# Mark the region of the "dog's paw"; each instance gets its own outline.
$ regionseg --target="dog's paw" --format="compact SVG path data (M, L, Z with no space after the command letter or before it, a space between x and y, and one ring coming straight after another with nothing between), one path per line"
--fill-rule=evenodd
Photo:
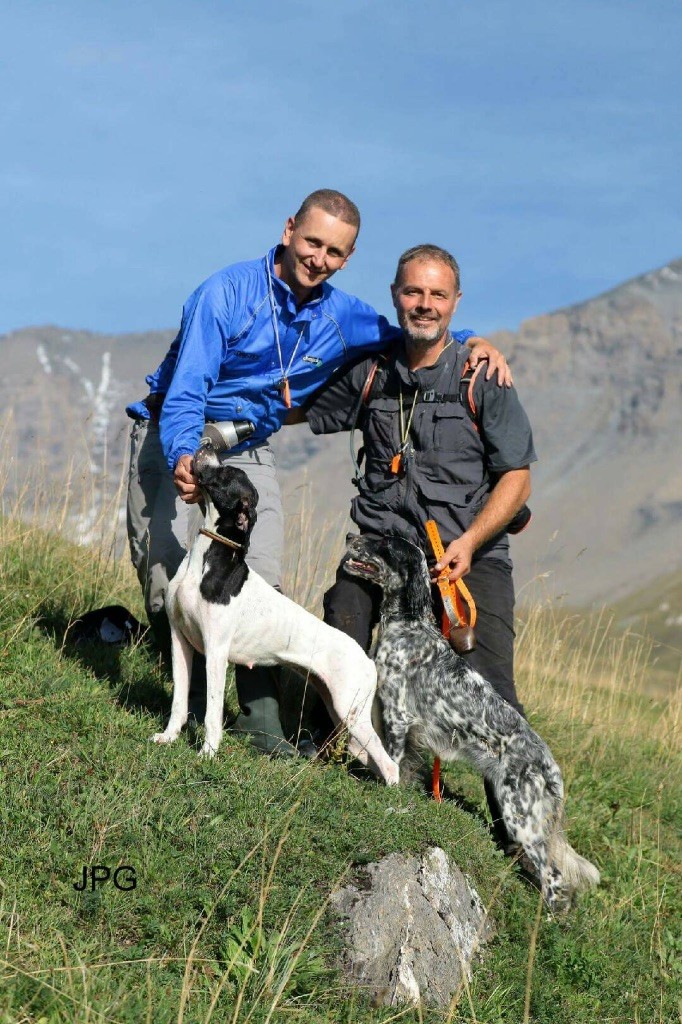
M217 749L212 746L207 742L204 742L201 748L199 753L199 757L203 759L212 759L217 754Z
M172 743L176 738L177 740L178 733L170 732L166 731L154 734L150 739L151 742L159 744L167 744Z

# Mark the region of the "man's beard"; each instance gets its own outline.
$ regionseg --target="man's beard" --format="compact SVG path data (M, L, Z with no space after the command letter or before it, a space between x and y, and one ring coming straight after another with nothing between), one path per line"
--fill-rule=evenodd
M443 325L440 319L434 321L428 325L418 327L405 316L404 321L401 325L406 339L413 347L426 348L437 342L443 337L444 333Z

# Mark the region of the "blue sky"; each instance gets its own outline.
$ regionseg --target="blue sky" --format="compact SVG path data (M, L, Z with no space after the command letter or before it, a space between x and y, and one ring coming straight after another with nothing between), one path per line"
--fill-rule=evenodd
M335 283L389 312L388 286L400 251L420 241L438 242L454 252L462 265L464 298L456 321L486 332L582 299L682 255L680 91L682 7L677 0L544 0L340 0L335 4L297 0L274 2L99 0L3 0L2 9L0 216L0 331L41 323L118 332L175 326L185 297L211 272L231 262L260 256L277 239L287 215L316 187L338 187L356 200L365 218L357 252Z

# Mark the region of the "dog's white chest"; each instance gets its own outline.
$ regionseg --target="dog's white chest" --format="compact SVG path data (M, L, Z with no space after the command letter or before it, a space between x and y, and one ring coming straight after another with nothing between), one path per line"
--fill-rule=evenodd
M196 650L202 653L206 651L208 638L227 652L229 661L236 664L275 664L278 659L273 656L273 648L278 649L278 635L286 626L276 612L276 604L283 598L254 573L250 572L240 592L230 597L229 602L224 604L207 601L201 594L201 583L206 570L203 560L189 555L184 561L169 588L171 613L179 629ZM277 638L273 646L273 634Z
M201 574L200 563L193 559L189 554L184 560L169 587L167 599L171 618L175 621L177 627L197 651L204 653L205 649L204 638L206 627L206 617L207 605L200 592Z

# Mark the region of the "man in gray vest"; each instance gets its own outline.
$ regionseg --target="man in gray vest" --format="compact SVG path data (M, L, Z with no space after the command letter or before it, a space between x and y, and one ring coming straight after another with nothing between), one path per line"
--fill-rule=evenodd
M469 414L463 403L460 383L469 352L450 335L449 324L461 297L459 265L450 253L434 245L419 245L407 251L400 258L391 292L403 337L386 351L368 393L364 391L376 357L366 357L336 374L322 392L306 405L306 417L314 434L361 428L364 442L364 476L358 480L358 493L352 504L351 516L362 534L400 535L423 548L434 576L447 565L451 582L463 576L477 604L476 648L464 656L511 705L524 713L516 694L513 669L514 593L507 527L530 496L530 464L536 459L530 425L514 388L500 387L481 372L475 377L471 393L475 412ZM380 592L375 585L345 574L340 566L336 582L324 597L325 621L350 634L368 651L372 627L377 622ZM446 549L437 565L424 526L428 519L435 520Z

